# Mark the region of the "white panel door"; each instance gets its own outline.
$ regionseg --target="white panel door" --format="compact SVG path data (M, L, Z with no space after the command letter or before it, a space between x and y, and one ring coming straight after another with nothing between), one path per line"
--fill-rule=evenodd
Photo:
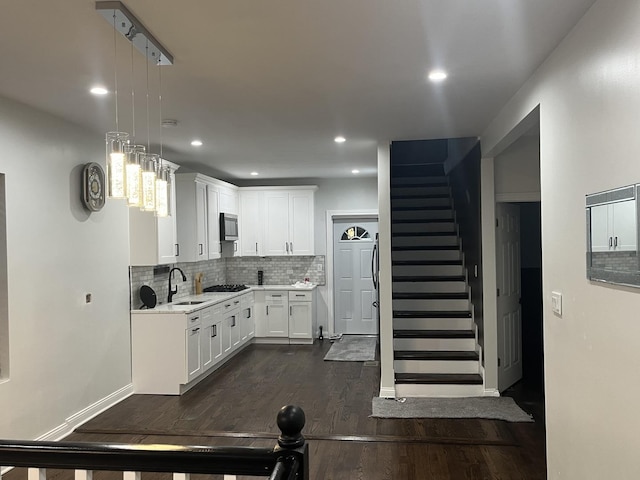
M372 304L376 299L376 293L373 284L371 268L372 253L378 226L376 221L336 220L333 228L334 244L334 320L336 333L351 334L378 334L377 311ZM354 235L349 240L351 227ZM362 232L366 232L365 236L361 238Z
M288 254L289 228L289 196L287 192L274 191L264 192L265 215L264 228L265 237L264 242L265 247L263 252L265 256L271 256L284 255Z
M520 281L521 277L520 254L520 209L518 205L505 203L496 203L496 212L498 223L496 230L496 251L498 296L497 300L498 328L498 385L500 392L505 390L522 378L522 338L520 297L521 297Z

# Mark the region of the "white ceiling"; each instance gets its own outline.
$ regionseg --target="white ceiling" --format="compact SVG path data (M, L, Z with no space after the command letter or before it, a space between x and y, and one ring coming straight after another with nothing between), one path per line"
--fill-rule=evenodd
M251 171L259 171L259 178L345 177L356 167L365 175L375 175L377 141L477 136L595 0L128 0L124 3L175 57L175 65L162 67L162 117L178 119L178 127L161 129L158 95L160 79L157 68L151 65L147 90L147 66L142 53L133 53L135 111L132 105L132 58L130 44L119 34L114 44L114 28L97 13L92 0L4 0L0 20L0 93L83 125L101 134L115 128L115 96L95 97L87 92L93 84L102 84L113 90L117 70L120 130L132 132L132 117L135 112L137 143L147 143L147 94L149 90L150 144L157 152L161 131L165 158L192 169L227 179L247 179ZM434 67L446 68L450 76L443 84L431 84L424 77ZM197 149L189 144L196 137L205 143ZM339 133L348 139L344 144L333 143ZM119 68L114 69L114 49Z

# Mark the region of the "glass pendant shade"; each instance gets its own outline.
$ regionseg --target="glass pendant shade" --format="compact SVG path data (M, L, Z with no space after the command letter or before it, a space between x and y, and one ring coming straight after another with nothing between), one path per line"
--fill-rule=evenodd
M142 207L142 173L141 156L145 151L145 147L142 145L132 145L125 148L127 161L126 168L126 193L128 205L132 207Z
M106 135L106 156L108 184L108 196L111 198L126 198L126 169L125 148L128 144L129 140L129 134L122 132L108 132Z
M141 210L146 211L155 211L156 207L156 171L159 158L158 154L150 154L146 153L141 155L142 159L142 203Z
M159 217L165 217L169 216L169 210L168 205L169 201L168 190L168 180L169 173L167 167L163 167L158 170L158 174L156 180L156 215Z

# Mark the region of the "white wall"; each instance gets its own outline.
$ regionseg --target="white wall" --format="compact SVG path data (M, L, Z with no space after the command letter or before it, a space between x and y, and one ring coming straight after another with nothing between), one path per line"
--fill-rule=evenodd
M128 213L124 205L110 200L101 212L89 214L81 207L80 199L81 166L90 160L104 164L104 142L100 136L25 106L0 98L0 172L6 175L6 206L8 281L8 307L10 358L10 379L0 384L0 437L6 438L35 439L49 432L49 437L63 436L78 418L69 418L130 384L128 261ZM94 302L85 305L85 293L92 293Z
M638 132L640 120L640 3L636 0L602 1L595 3L576 27L492 122L482 137L484 156L495 155L495 148L514 126L540 104L540 150L542 221L546 416L548 477L552 479L640 478L637 433L640 429L640 419L636 402L640 395L638 346L640 342L640 290L588 282L585 276L585 194L640 181L640 136ZM549 295L553 289L563 293L563 318L552 314Z
M522 199L522 194L527 194L531 196L530 200L539 200L540 190L539 149L539 136L523 136L515 142L503 152L494 158L495 192L498 202L501 198L508 199L512 196Z

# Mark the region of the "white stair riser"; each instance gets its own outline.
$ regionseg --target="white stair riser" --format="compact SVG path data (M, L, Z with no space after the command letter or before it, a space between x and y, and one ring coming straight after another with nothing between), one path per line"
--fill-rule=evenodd
M402 177L394 178L392 182L393 183L392 187L393 189L397 185L425 184L430 183L447 183L447 177L443 176L430 176L428 177Z
M407 251L392 251L392 260L397 261L409 261L432 260L449 260L462 261L462 253L458 250L409 250Z
M475 338L394 338L394 350L428 351L431 350L443 351L447 350L456 351L475 351Z
M451 206L450 198L446 197L424 197L422 198L392 198L391 202L394 207L415 207L420 206L424 207L443 206Z
M453 385L449 384L437 385L403 384L395 384L396 398L407 397L461 397L484 396L484 385Z
M460 265L397 265L392 267L392 274L396 276L441 276L445 275L456 276L463 275L463 267Z
M400 330L469 330L473 328L473 320L470 318L393 318L393 328Z
M479 374L479 362L476 360L394 360L394 371L397 373L434 373L463 374Z
M394 282L392 288L393 292L434 293L463 293L468 291L466 283L463 281L443 281L441 282Z
M392 302L393 306L393 310L428 311L465 311L469 310L469 299L394 299Z
M426 187L420 186L416 187L410 186L393 186L390 192L394 195L432 195L437 194L439 195L444 194L448 195L450 190L448 186L432 186Z
M394 236L392 240L392 245L399 247L430 246L454 246L458 245L458 238L454 235L446 235L442 236Z
M452 210L448 209L444 209L442 210L403 210L393 211L392 215L393 219L402 220L427 219L453 219L453 214Z
M420 232L448 232L453 234L457 234L456 226L454 222L450 222L412 223L405 223L407 224L400 223L394 224L392 228L393 233Z

